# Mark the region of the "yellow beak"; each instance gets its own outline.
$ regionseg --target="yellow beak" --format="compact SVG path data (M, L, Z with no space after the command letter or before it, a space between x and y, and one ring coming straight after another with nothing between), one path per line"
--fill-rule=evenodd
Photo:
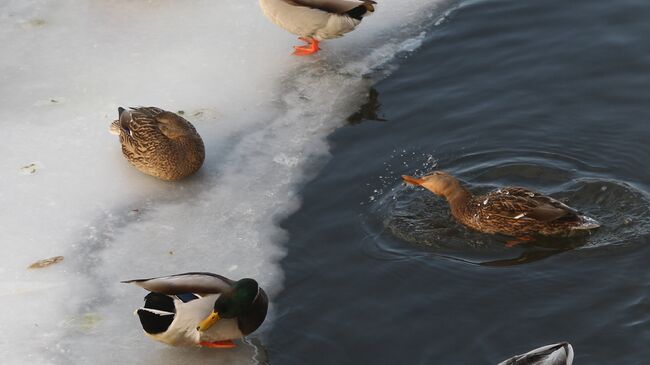
M197 331L202 332L206 331L211 327L218 321L221 319L221 318L218 313L213 311L210 315L200 322L198 326L197 327Z

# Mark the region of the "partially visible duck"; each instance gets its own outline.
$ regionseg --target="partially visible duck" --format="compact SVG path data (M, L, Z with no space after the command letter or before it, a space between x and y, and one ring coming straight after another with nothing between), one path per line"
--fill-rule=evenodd
M215 348L230 348L235 346L232 340L241 338L255 331L263 322L266 316L268 307L268 297L255 280L248 278L235 281L216 274L201 272L195 272L155 278L123 281L123 283L132 283L151 292L145 296L145 305L136 310L145 333L153 339L174 346L199 346Z
M500 363L497 365L572 365L574 357L574 351L571 345L567 342L554 344L541 347L524 354L515 356Z
M165 180L179 180L194 173L201 167L205 157L205 153L203 141L192 124L182 117L174 113L153 107L140 107L129 110L118 108L118 119L111 124L110 132L119 136L123 154L130 163L143 173Z
M317 53L320 49L319 44L321 40L340 37L356 28L364 17L374 12L376 2L371 0L259 0L263 13L274 23L291 33L298 35L300 39L308 44L301 46L295 46L294 55L302 56Z
M444 172L438 171L420 178L403 175L403 179L406 183L421 186L438 195L446 198L450 206L452 215L458 222L470 228L481 232L495 234L495 233L519 237L523 240L530 239L530 235L540 235L557 236L568 235L575 231L591 230L599 227L599 223L595 220L582 214L578 211L555 199L540 193L517 187L504 187L481 196L475 196L460 184L456 178Z

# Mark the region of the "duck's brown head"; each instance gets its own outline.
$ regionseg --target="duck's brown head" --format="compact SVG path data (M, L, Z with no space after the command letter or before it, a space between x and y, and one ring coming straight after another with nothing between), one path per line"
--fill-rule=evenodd
M442 171L437 171L418 178L406 175L401 176L406 183L423 187L435 194L444 197L448 199L458 192L463 190L458 180L454 177Z

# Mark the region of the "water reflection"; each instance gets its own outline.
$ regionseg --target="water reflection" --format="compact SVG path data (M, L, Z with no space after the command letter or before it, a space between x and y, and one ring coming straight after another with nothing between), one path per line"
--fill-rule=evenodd
M522 252L521 255L515 258L502 259L490 261L481 262L477 263L482 266L495 267L506 267L519 265L526 264L534 262L571 250L571 248L565 248L567 249L538 251L539 250L526 251Z
M381 104L379 100L379 93L376 89L371 87L369 90L367 102L360 106L358 110L347 118L347 121L351 124L357 124L361 123L365 121L378 121L383 122L387 120L380 114Z
M152 351L148 356L135 363L144 365L157 364L199 363L208 364L238 364L265 365L269 364L266 351L260 340L256 338L246 338L241 341L237 341L237 347L232 349L222 350L203 348L198 349L194 348L178 348L166 346L166 347L157 351Z

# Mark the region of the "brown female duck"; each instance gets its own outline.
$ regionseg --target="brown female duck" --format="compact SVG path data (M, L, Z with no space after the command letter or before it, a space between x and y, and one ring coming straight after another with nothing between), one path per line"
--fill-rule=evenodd
M205 154L203 141L191 123L177 114L154 107L140 107L129 110L118 108L118 120L114 121L110 128L111 133L118 135L122 146L123 155L131 164L143 173L165 180L179 180L196 172L201 166L204 160Z
M452 215L457 221L470 228L484 233L509 235L524 238L534 235L559 236L568 235L577 230L589 230L599 227L599 223L595 220L583 215L576 210L553 198L523 188L513 187L505 187L481 196L475 196L460 184L456 178L444 172L437 171L420 178L403 175L403 180L407 183L424 187L437 195L444 197L449 203Z

